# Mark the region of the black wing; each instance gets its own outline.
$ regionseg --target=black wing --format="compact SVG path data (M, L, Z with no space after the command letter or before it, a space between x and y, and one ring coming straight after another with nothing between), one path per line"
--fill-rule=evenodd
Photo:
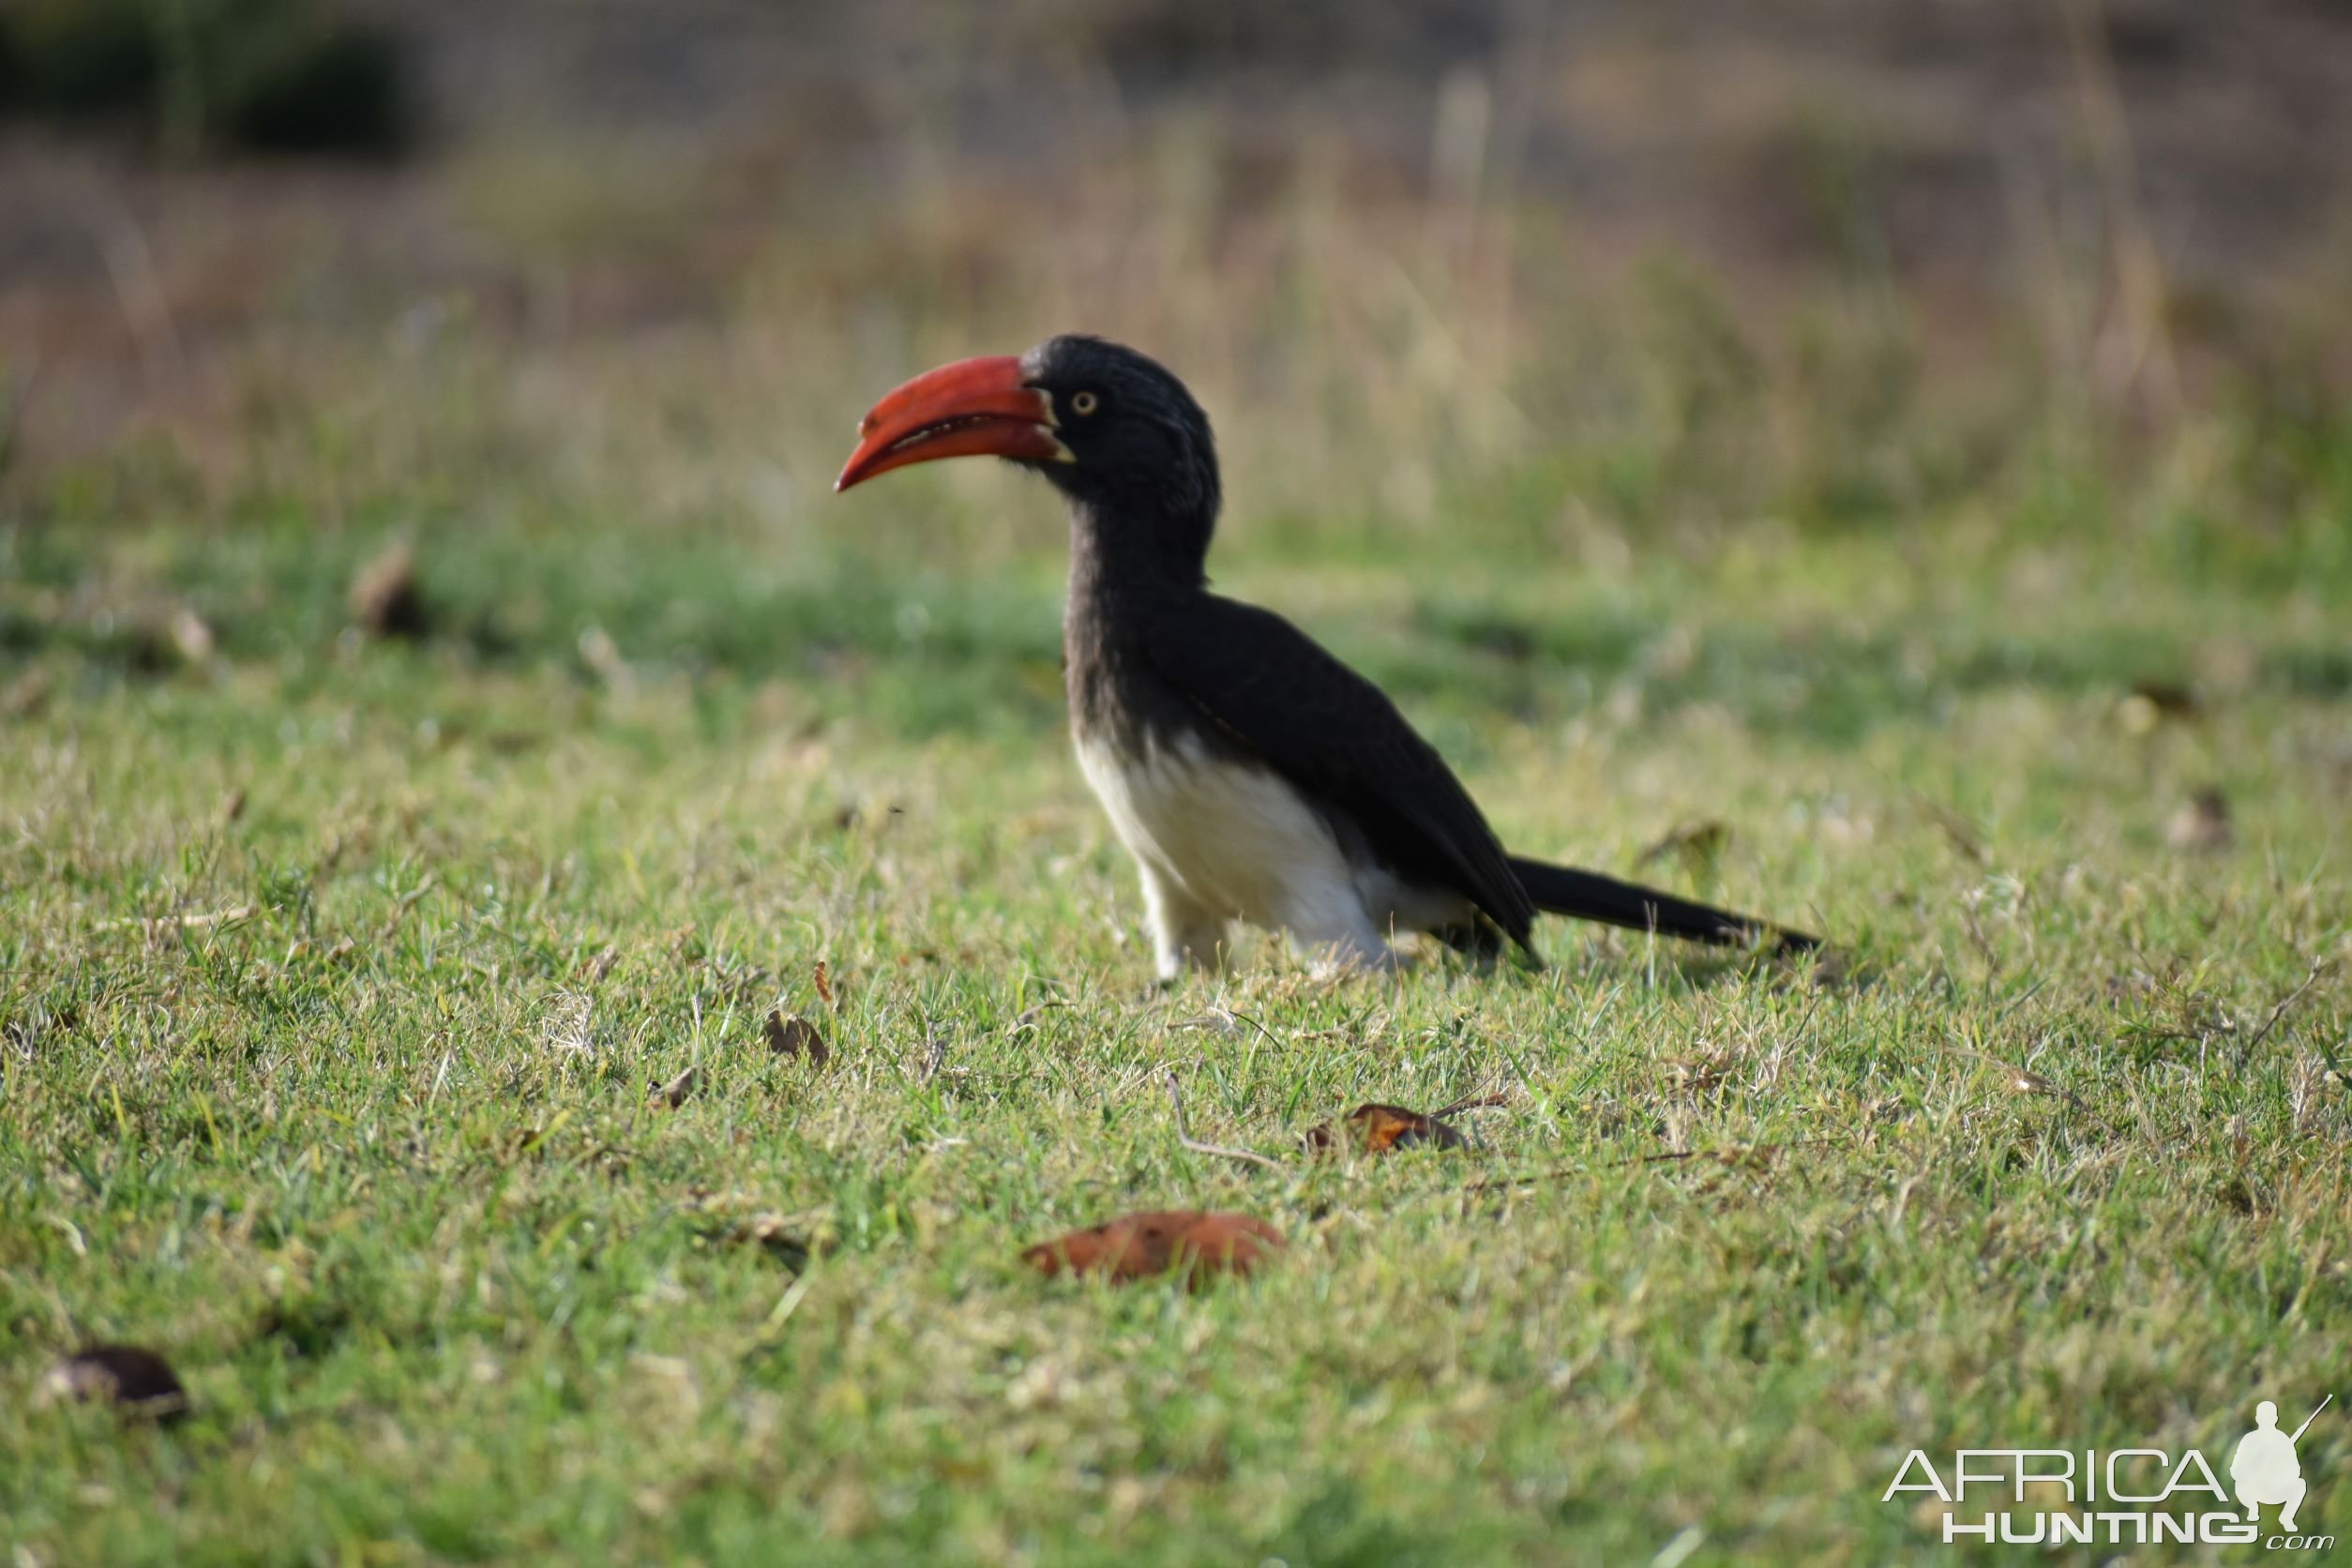
M1535 908L1484 816L1440 755L1411 727L1385 694L1283 618L1262 609L1204 595L1153 618L1143 641L1154 672L1228 734L1301 790L1346 811L1363 828L1373 848L1400 872L1460 891L1519 945L1529 948Z

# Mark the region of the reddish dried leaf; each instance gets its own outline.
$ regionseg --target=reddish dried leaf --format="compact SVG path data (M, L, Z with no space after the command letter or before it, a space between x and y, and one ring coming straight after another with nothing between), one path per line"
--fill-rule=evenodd
M1287 1244L1279 1232L1264 1221L1240 1214L1165 1211L1131 1214L1034 1245L1022 1252L1023 1260L1050 1277L1064 1273L1099 1274L1117 1283L1128 1283L1180 1270L1195 1289L1221 1273L1245 1276Z
M798 1015L787 1015L777 1009L771 1012L764 1023L764 1036L773 1054L802 1057L813 1066L822 1068L829 1062L830 1050L820 1032L810 1020Z
M814 988L821 1001L829 1008L837 1012L838 1008L830 981L829 966L825 960L820 959L815 963L813 972Z
M1466 1147L1466 1139L1446 1123L1408 1108L1379 1103L1366 1103L1348 1114L1340 1123L1352 1146L1369 1153L1383 1153L1401 1149L1425 1146L1448 1150ZM1328 1123L1309 1130L1305 1141L1312 1152L1326 1153L1337 1150L1342 1134Z

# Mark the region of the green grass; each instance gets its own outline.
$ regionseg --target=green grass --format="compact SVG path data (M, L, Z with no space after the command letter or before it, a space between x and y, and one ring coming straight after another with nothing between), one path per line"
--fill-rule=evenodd
M1154 988L1130 872L1065 753L1057 666L1059 521L1043 490L977 467L755 517L625 486L601 496L464 400L409 469L393 436L252 431L245 479L216 490L137 442L18 490L0 540L0 1533L29 1561L1646 1561L1674 1542L1690 1562L1968 1560L1885 1489L1908 1448L2231 1444L2259 1391L2299 1412L2344 1384L2352 1304L2346 823L2352 822L2352 436L2231 423L2191 478L2123 486L2100 460L2028 453L1855 522L1809 467L1760 500L1707 481L1729 523L1675 489L1673 445L1607 443L1439 478L1426 516L1349 492L1319 515L1242 433L1224 586L1288 611L1384 682L1448 751L1514 847L1624 871L1678 822L1726 823L1721 855L1642 873L1829 933L1851 972L1833 985L1575 927L1543 931L1552 966L1323 983L1261 939L1228 978ZM1022 1244L1129 1208L1245 1208L1291 1237L1281 1268L1200 1296L1042 1283L1016 1262ZM55 1358L97 1337L161 1348L190 1383L196 1413L164 1431L25 1397ZM1307 1165L1296 1138L1366 1098L1429 1107L1495 1087L1470 1153ZM410 644L347 629L343 585L392 537L413 538L435 629ZM2307 1528L2352 1536L2352 1426L2324 1417L2303 1444ZM837 1053L827 1071L769 1057L760 1025L773 1005L818 1017ZM1181 1149L1161 1077L1181 1078L1195 1136L1285 1158L1278 1173ZM2167 824L2205 787L2230 803L2231 844L2179 849ZM2186 683L2196 715L2133 720L2135 682ZM214 639L191 660L157 629L185 607ZM820 463L841 414L782 439ZM646 1094L693 1064L700 1085L674 1111Z

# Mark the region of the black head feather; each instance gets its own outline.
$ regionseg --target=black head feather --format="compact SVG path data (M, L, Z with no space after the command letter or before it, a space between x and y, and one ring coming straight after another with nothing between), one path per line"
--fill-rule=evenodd
M1052 396L1060 437L1075 460L1034 465L1101 527L1153 530L1170 554L1198 567L1208 549L1222 498L1214 439L1207 415L1181 381L1157 362L1129 348L1091 336L1064 335L1047 339L1022 356L1027 382Z

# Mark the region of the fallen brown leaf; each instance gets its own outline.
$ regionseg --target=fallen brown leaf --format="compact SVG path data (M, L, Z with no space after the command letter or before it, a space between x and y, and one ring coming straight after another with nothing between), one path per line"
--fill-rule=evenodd
M2006 1069L2008 1085L2013 1093L2023 1093L2063 1094L2062 1091L2051 1080L2043 1075L2023 1067L2010 1067Z
M811 1066L822 1068L830 1062L830 1049L815 1025L800 1015L785 1015L780 1008L771 1011L764 1023L764 1037L772 1054L803 1057Z
M1180 1270L1196 1290L1218 1274L1246 1275L1285 1247L1284 1237L1268 1223L1242 1214L1181 1211L1139 1212L1025 1248L1021 1259L1049 1277L1063 1274L1099 1274L1115 1283L1129 1283Z
M2217 851L2227 847L2235 837L2228 801L2220 790L2209 788L2196 792L2172 818L2166 828L2166 841L2176 850L2191 852Z
M430 617L418 580L413 550L405 543L390 547L365 565L353 580L348 596L349 611L364 631L378 638L419 638L430 629Z
M103 1400L135 1416L168 1422L185 1414L188 1404L185 1389L167 1361L152 1350L127 1345L93 1346L60 1363L45 1376L39 1388L44 1403Z
M1313 1127L1304 1138L1307 1148L1317 1153L1336 1153L1344 1144L1367 1153L1386 1153L1395 1150L1425 1146L1444 1150L1466 1148L1466 1141L1459 1133L1438 1118L1393 1105L1367 1102L1347 1114L1336 1127L1329 1122Z
M680 1108L697 1088L700 1071L694 1066L689 1066L666 1083L649 1081L648 1088L649 1098L659 1100L672 1109Z

